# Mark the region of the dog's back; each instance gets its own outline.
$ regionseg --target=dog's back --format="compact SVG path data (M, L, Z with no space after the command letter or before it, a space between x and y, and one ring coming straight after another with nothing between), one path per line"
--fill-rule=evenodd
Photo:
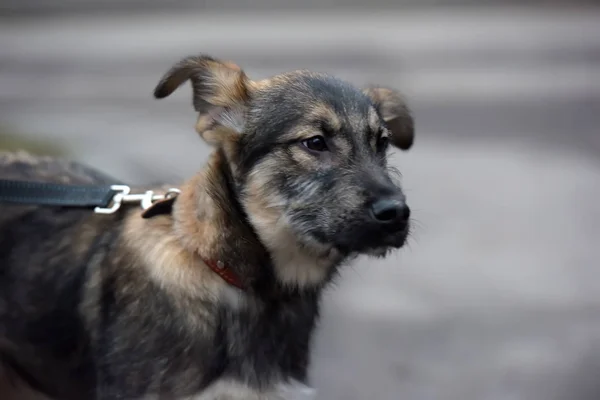
M7 179L74 184L113 184L117 183L112 178L78 163L62 159L45 156L35 156L25 152L0 152L0 179Z
M86 333L78 311L80 305L81 289L85 276L85 258L97 232L96 228L82 222L92 215L89 210L66 209L0 203L0 376L0 399L23 398L25 392L13 385L22 379L30 386L47 393L53 393L53 382L67 379L73 383L73 389L77 391L77 382L84 383L91 379L79 363L86 359L84 338ZM113 183L109 178L79 164L47 157L37 157L24 153L0 153L0 179L77 184L100 184ZM81 376L69 376L49 375L48 371L82 371ZM49 368L44 360L54 360L56 364L54 368ZM35 350L31 348L30 343L37 343ZM68 368L56 368L60 364Z
M0 202L0 367L9 373L9 379L20 381L53 399L93 399L140 398L148 391L160 389L185 393L198 392L205 382L196 376L199 367L216 364L206 350L212 343L211 339L202 340L202 332L186 323L188 315L195 314L188 308L174 314L173 299L150 280L139 255L133 255L131 239L126 234L143 230L143 238L150 240L151 245L168 235L169 217L142 220L138 207L110 215L97 214L91 209L82 208L9 204ZM0 154L0 179L21 180L79 185L84 184L101 185L121 183L77 163L49 158L38 158L23 154ZM183 362L165 365L154 358L176 360L184 353L188 354ZM8 395L0 378L0 400L9 399ZM149 226L156 231L150 238L144 236ZM125 226L128 219L138 222L133 228ZM205 317L208 311L201 308L194 312ZM139 227L139 220L146 221L146 225ZM170 252L163 246L161 255ZM21 400L21 393L11 397ZM110 390L120 390L116 395Z

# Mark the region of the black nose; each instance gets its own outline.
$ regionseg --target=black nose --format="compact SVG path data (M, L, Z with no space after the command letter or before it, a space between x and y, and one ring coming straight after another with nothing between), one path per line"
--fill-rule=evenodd
M406 205L404 201L394 198L385 198L375 201L371 206L371 211L374 218L379 222L384 223L403 222L407 222L410 216L410 208Z

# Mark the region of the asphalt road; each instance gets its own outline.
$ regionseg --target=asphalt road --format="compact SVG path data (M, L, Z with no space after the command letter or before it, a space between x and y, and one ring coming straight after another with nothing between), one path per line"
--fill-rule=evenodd
M417 228L408 248L385 261L359 260L327 294L323 319L316 338L312 380L324 400L597 400L600 396L600 159L600 9L525 10L505 7L486 11L470 9L400 11L365 15L357 12L261 14L167 12L135 16L59 16L6 20L0 26L0 124L29 137L62 143L75 158L128 181L182 180L202 166L209 149L195 136L188 87L163 102L151 99L152 89L164 71L185 54L205 52L239 62L253 78L304 67L335 73L358 84L381 83L403 89L416 112L417 138L413 151L393 154L394 163L401 169Z

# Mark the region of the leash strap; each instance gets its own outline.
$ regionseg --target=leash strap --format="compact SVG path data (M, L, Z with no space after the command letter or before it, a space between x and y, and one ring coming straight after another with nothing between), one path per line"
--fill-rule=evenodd
M36 205L71 207L94 207L94 212L100 214L114 214L123 204L134 203L140 204L144 212L143 218L149 218L153 216L170 212L174 200L180 192L177 188L170 188L165 194L157 194L149 190L144 193L131 193L131 188L126 185L72 185L51 183L8 180L0 180L0 202Z
M0 202L15 203L35 205L63 206L74 207L99 207L104 208L108 206L119 191L114 189L112 185L68 185L51 183L8 180L0 180Z

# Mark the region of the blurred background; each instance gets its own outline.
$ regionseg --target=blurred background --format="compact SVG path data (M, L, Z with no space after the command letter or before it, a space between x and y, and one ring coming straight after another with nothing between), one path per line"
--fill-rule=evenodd
M0 148L64 155L130 182L182 181L203 166L209 150L193 131L195 118L187 85L166 100L155 101L150 94L161 75L183 56L202 52L239 63L253 79L303 67L333 73L360 85L376 83L395 87L405 92L416 117L416 144L410 152L393 154L393 162L400 167L417 228L408 248L384 261L360 259L326 295L323 319L316 338L311 377L323 400L600 400L600 1L405 0L306 0L302 1L164 0L0 0Z

